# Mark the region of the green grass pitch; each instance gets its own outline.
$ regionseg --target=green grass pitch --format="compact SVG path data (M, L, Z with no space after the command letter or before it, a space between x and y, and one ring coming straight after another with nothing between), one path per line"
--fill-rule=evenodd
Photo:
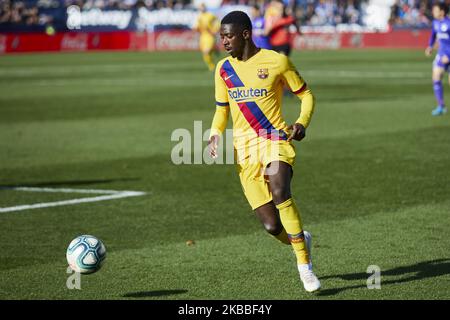
M293 193L301 209L305 228L313 234L313 260L323 288L318 294L307 294L300 283L292 250L269 237L253 215L244 197L233 165L173 165L170 156L174 144L170 139L173 129L184 128L193 131L194 120L203 121L204 130L210 125L214 110L213 77L205 68L198 53L81 53L0 56L0 208L78 198L79 194L57 194L15 191L9 186L22 186L145 191L144 196L66 206L0 213L0 299L411 299L450 299L450 115L434 118L430 113L435 104L431 84L431 60L424 57L422 51L367 50L317 51L297 52L291 57L317 97L317 108L305 140L297 144L298 157L293 180ZM81 277L81 290L67 290L65 250L70 241L79 234L93 234L102 239L107 247L107 261L99 273ZM381 268L381 289L368 289L366 285L370 264ZM289 121L296 119L299 109L297 98L285 98L283 112ZM186 240L194 240L196 245L186 246ZM450 102L448 84L444 89Z

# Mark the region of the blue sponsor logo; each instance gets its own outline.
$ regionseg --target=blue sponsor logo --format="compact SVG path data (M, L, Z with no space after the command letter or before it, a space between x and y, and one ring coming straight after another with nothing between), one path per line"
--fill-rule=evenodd
M227 91L230 97L231 98L238 102L252 98L262 97L266 97L268 94L268 90L266 89L252 89L254 88L246 89L235 88Z

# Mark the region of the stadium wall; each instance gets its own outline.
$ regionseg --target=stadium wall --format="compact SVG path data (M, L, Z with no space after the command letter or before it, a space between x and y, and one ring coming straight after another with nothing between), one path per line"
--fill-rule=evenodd
M53 52L76 51L107 50L161 51L188 51L197 50L198 44L198 34L190 30L165 30L153 32L120 31L106 32L67 32L51 34L41 33L16 33L0 34L0 54L35 52ZM428 44L429 30L395 30L384 33L306 33L302 35L294 35L292 41L294 48L298 50L313 50L355 48L423 48Z

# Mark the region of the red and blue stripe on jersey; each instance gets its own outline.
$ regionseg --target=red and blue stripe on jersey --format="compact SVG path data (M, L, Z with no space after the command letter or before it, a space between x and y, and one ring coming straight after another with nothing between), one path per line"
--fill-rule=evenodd
M287 135L284 131L276 129L264 114L257 104L251 100L246 102L238 102L237 104L244 117L250 125L257 135L272 140L287 140ZM220 75L229 89L240 87L246 87L243 83L228 60L226 60L222 65L220 69ZM221 105L221 103L216 102L216 104Z

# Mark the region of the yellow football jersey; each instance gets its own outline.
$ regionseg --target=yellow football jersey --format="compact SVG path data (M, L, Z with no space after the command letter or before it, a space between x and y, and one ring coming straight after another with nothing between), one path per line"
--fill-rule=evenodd
M213 34L218 32L219 27L217 17L213 14L209 12L202 12L204 13L200 13L195 24L194 29L196 29L202 34L204 33L209 34Z
M231 57L224 58L216 65L215 80L215 96L217 108L227 108L226 112L230 111L233 122L233 133L235 146L243 143L247 144L262 138L274 141L285 140L289 137L288 127L282 116L281 107L283 92L283 85L286 84L294 94L300 94L307 89L307 85L287 56L271 50L262 49L245 62ZM213 128L211 130L220 131L224 128Z

